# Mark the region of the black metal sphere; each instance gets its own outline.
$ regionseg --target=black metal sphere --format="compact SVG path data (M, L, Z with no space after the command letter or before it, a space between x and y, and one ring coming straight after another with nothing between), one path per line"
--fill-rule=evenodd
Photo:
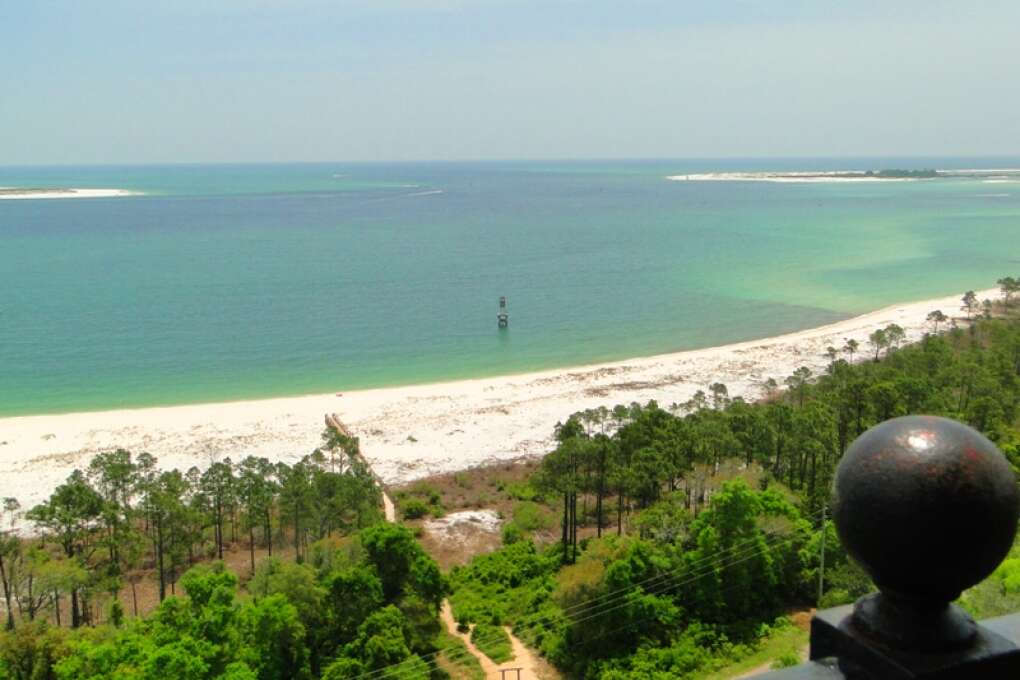
M1007 555L1015 537L1020 509L1020 494L1010 465L993 443L974 429L943 417L909 416L886 421L864 432L849 448L836 470L833 493L833 514L838 534L850 555L865 569L885 595L932 604L948 602L989 575Z

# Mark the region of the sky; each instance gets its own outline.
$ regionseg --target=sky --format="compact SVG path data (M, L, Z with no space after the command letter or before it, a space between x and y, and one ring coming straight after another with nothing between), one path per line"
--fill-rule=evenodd
M1015 0L699 0L81 0L0 0L0 165L100 163L351 161L543 158L649 158L1020 155L1020 3Z

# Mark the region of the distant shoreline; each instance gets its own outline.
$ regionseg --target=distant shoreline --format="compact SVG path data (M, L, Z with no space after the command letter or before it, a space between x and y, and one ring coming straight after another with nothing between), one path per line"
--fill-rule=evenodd
M75 188L32 188L0 187L0 200L37 199L88 198L99 198L122 197L140 195L139 193L122 189L104 188L95 189Z
M891 306L846 320L784 335L704 349L507 376L271 399L78 413L0 418L0 496L17 496L24 506L40 501L76 467L84 467L95 453L119 447L156 456L162 467L185 469L228 457L236 461L250 454L290 462L318 447L325 413L335 413L361 438L363 451L376 472L390 484L494 461L541 455L549 449L554 425L578 410L654 399L665 405L684 402L716 381L727 385L731 397L760 398L766 379L782 380L803 365L817 374L825 370L827 346L842 350L848 337L861 343L855 361L871 356L867 335L894 322L905 328L907 341L917 341L927 329L926 315L935 308L959 318L960 294ZM999 298L997 289L978 291L979 298Z

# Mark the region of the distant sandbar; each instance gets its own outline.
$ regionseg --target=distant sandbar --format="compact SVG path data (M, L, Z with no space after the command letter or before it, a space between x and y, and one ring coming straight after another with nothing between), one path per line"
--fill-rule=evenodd
M10 187L0 187L0 200L7 199L46 199L69 198L99 198L120 197L137 195L139 193L121 189L103 188L86 189L82 188L32 188Z
M695 173L672 175L665 178L674 181L721 181L803 183L905 182L941 179L970 179L988 182L1014 182L1020 179L1020 170L1012 169L939 170L931 169L886 169L874 171L798 171L722 172Z

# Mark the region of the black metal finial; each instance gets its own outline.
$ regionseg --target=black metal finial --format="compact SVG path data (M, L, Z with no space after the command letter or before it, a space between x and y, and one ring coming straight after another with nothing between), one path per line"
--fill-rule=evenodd
M835 474L833 503L834 519L839 536L850 555L865 569L882 592L858 600L851 623L864 634L894 649L946 651L966 647L977 635L974 621L951 603L962 591L990 575L1008 553L1016 535L1020 501L1016 479L1006 459L991 441L971 428L943 417L909 416L886 421L865 432L849 447Z

